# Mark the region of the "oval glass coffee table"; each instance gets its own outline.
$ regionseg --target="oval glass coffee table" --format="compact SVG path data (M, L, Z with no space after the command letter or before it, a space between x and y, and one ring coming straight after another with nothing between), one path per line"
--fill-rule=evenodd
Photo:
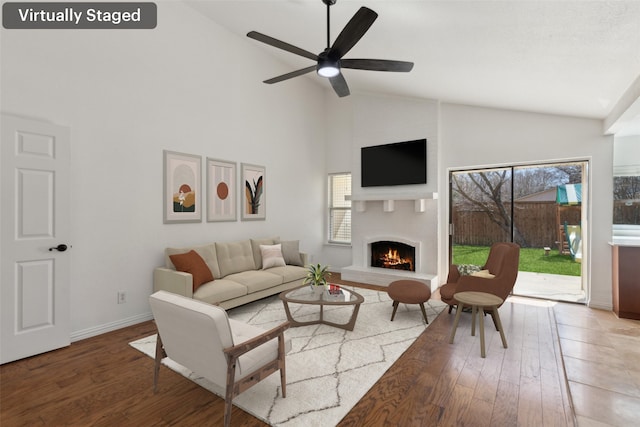
M285 291L279 294L280 299L282 300L287 318L292 327L303 326L317 324L323 324L352 331L354 328L360 305L365 299L355 291L345 289L340 287L338 292L331 294L325 289L320 292L312 290L307 284L293 289ZM349 321L344 324L335 323L324 319L324 306L338 306L340 305L349 305L354 306L352 314ZM289 303L297 304L314 305L319 306L319 319L308 321L298 321L294 319L291 313Z

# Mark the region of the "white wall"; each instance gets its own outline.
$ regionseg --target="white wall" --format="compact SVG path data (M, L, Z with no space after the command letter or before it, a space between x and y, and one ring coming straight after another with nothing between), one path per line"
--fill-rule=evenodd
M352 172L352 164L353 124L354 104L357 95L340 98L336 96L334 92L330 91L325 95L327 108L325 112L326 140L326 156L325 160L326 166L326 174L335 173ZM332 271L339 271L342 267L351 265L352 253L351 245L326 244L328 237L328 221L325 201L323 226L325 246L317 262L329 265ZM325 194L327 194L327 183L325 178Z
M379 95L363 94L355 98L352 151L351 155L353 176L352 191L353 195L372 196L381 193L403 195L416 195L420 193L436 192L438 187L437 159L438 155L438 106L436 101L430 100L394 97ZM415 212L413 200L396 201L394 212L383 212L383 201L367 202L367 208L365 212L352 211L353 223L352 229L353 265L364 267L369 265L363 248L366 237L381 236L396 236L422 242L420 258L421 274L437 274L437 200L428 200L425 212ZM427 138L427 184L388 187L362 188L360 180L361 172L360 153L361 147L419 139Z
M640 135L631 135L629 136L614 137L614 153L613 155L614 175L636 175L640 174Z
M352 194L370 196L383 192L401 195L434 192L438 189L438 106L437 101L362 93L351 94L348 104L337 98L327 100L331 131L328 136L327 155L327 172L341 172L348 171L352 173ZM435 274L437 269L437 212L437 200L427 201L426 212L415 213L413 200L395 202L395 212L382 212L382 202L367 202L367 210L363 212L352 211L352 248L326 246L323 256L335 270L352 265L365 266L363 246L366 237L392 235L423 242L420 264L424 273ZM427 184L389 187L362 188L360 184L360 147L411 140L427 138Z
M264 85L262 80L283 67L247 38L238 38L179 2L158 2L158 27L153 30L2 30L1 111L69 126L72 134L72 251L71 303L72 339L77 339L149 317L148 297L152 290L152 269L163 262L164 247L276 235L301 241L301 249L315 255L322 251L325 178L324 158L325 122L324 90L301 77L278 85ZM163 225L162 209L162 162L164 149L239 162L266 165L267 221ZM127 292L127 303L119 305L115 301L118 289Z
M611 284L611 250L608 243L611 237L612 211L612 187L613 142L611 136L602 136L602 122L597 120L520 112L449 104L441 104L440 176L440 193L444 201L449 199L447 177L449 169L462 169L471 167L522 164L563 160L588 160L590 165L589 177L588 228L590 235L587 244L591 248L587 274L590 293L589 305L597 308L612 309ZM440 218L448 218L448 203L440 203ZM442 239L440 247L441 254L447 254L447 239ZM447 236L447 221L443 220L440 224L442 236ZM442 256L440 269L445 272L447 256Z

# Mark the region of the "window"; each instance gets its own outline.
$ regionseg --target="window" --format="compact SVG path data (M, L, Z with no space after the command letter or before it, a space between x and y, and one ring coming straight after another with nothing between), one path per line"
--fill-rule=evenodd
M329 216L328 221L329 225L328 229L329 233L328 238L329 243L351 244L351 200L346 200L346 196L351 196L351 173L338 173L329 175L328 190L328 211Z
M614 202L613 225L626 225L632 227L618 227L621 229L631 229L635 226L640 226L640 176L614 176Z
M640 239L640 137L636 136L615 137L614 144L613 181L613 238Z

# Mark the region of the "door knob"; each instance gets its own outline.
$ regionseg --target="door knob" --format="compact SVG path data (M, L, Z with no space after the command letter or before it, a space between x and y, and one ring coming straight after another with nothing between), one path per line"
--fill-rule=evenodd
M54 247L50 247L49 250L50 251L56 250L62 252L66 251L68 248L69 247L65 244L59 244L59 245Z

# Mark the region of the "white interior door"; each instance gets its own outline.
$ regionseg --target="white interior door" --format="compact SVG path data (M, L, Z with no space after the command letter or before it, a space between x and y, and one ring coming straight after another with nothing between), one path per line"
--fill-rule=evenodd
M2 114L0 175L2 179L0 252L1 260L0 279L0 321L0 364L70 345L70 289L69 222L70 208L69 201L70 133L68 128Z

